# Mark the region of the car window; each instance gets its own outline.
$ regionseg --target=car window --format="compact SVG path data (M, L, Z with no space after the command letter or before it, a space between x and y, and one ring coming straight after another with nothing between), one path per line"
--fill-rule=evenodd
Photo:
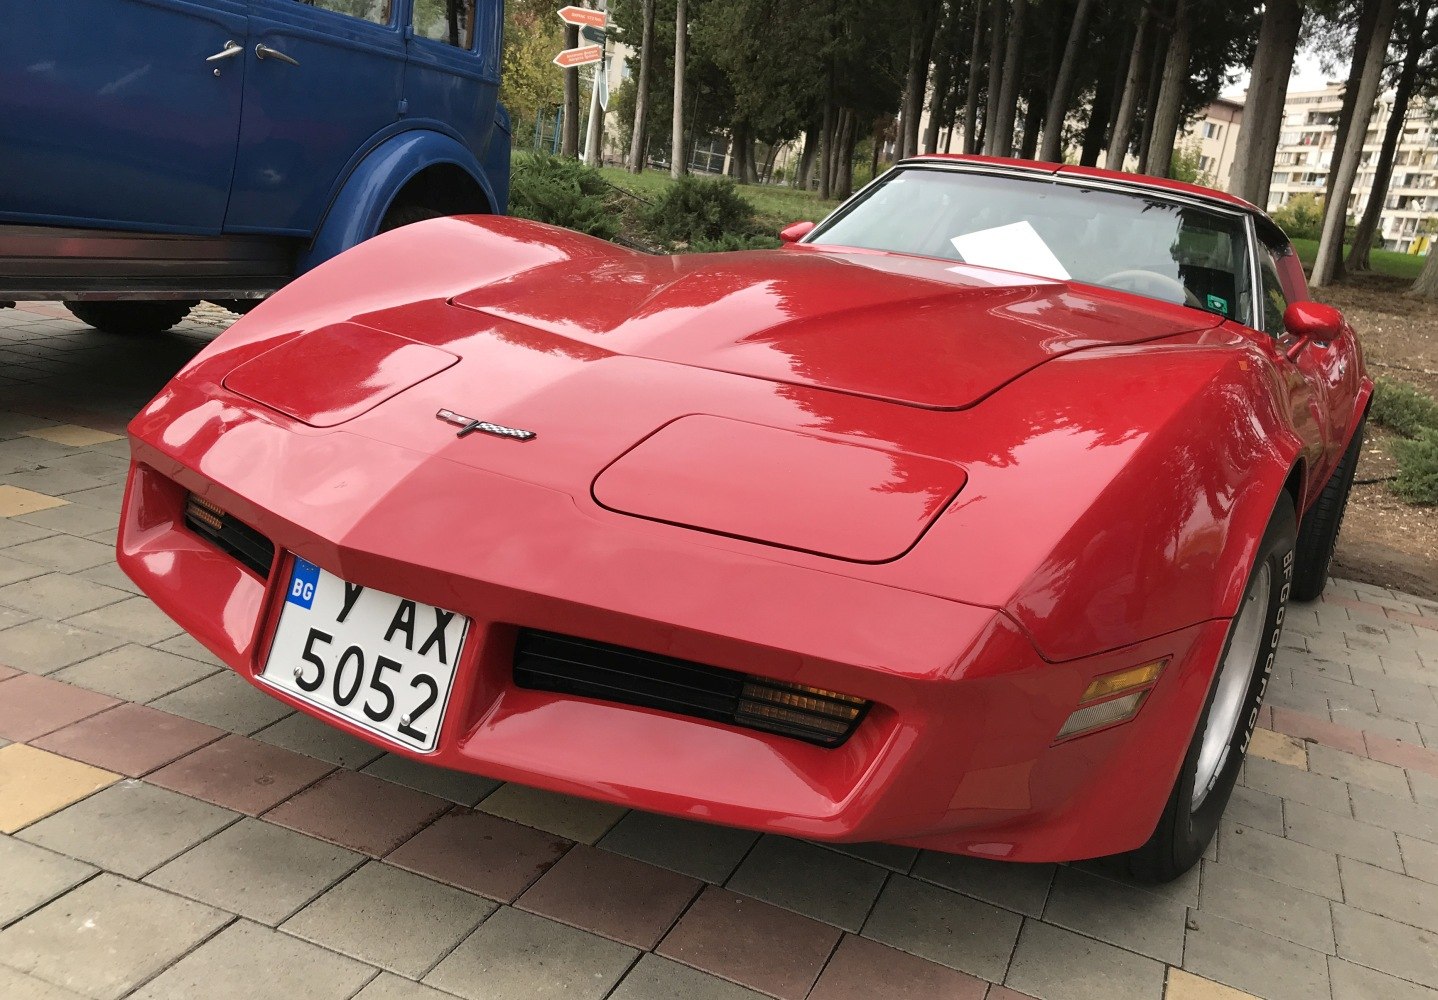
M868 248L938 257L1044 277L1105 286L1247 322L1252 299L1246 225L1241 215L1166 198L1161 192L1117 189L1055 179L919 168L899 168L822 226L806 242Z
M391 0L296 0L305 5L342 14L378 24L389 24L391 15Z
M1282 336L1285 332L1283 317L1289 303L1283 288L1276 261L1271 250L1264 245L1259 251L1260 278L1262 286L1262 321L1264 330L1275 337Z
M421 37L444 42L465 49L471 48L473 43L475 0L414 0L413 26L415 33Z

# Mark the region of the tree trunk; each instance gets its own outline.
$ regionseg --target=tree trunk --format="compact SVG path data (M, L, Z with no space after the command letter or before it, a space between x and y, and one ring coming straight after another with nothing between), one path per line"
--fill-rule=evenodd
M1123 87L1106 154L1105 165L1109 170L1121 170L1128 150L1140 89L1143 85L1145 77L1145 58L1149 45L1149 35L1152 17L1148 4L1144 3L1141 9L1132 46L1129 53Z
M1097 167L1099 156L1104 150L1104 142L1111 120L1116 89L1122 84L1122 79L1115 79L1110 75L1101 73L1096 81L1094 97L1090 107L1089 118L1081 140L1079 162L1081 166ZM1120 60L1118 67L1120 75L1127 70Z
M1154 110L1157 105L1159 91L1162 83L1164 64L1169 44L1169 33L1156 29L1160 26L1156 23L1150 34L1151 48L1146 67L1148 76L1143 104L1144 110L1143 124L1139 134L1137 172L1146 173L1150 140L1153 129Z
M643 171L647 157L647 147L646 136L651 55L655 17L655 0L643 0L643 22L640 61L636 83L636 97L634 123L629 156L628 171L632 174L638 174Z
M577 67L563 69L563 89L564 93L561 156L568 158L577 158L579 150L579 126L580 122L579 101L579 72ZM565 48L574 48L578 46L579 38L579 30L577 25L565 25Z
M1004 70L997 111L986 144L991 155L1012 156L1016 109L1023 69L1021 58L1025 27L1024 20L1030 0L1015 0L1003 61Z
M1253 62L1236 149L1229 191L1261 208L1266 207L1276 151L1282 125L1287 89L1302 20L1300 0L1267 0Z
M1378 12L1378 4L1369 0L1360 3L1349 73L1345 86L1337 127L1334 146L1329 162L1329 170L1325 187L1324 205L1331 203L1338 175L1338 168L1343 159L1348 132L1357 109L1357 99L1363 68L1362 54L1369 50ZM1315 259L1314 269L1318 269L1320 259L1333 281L1342 281L1346 274L1341 242L1329 248L1326 256Z
M970 48L970 55L966 86L963 153L972 154L976 152L980 60L982 51L984 0L975 0L973 31Z
M808 190L816 157L820 147L821 139L821 126L817 128L811 127L806 132L804 145L800 158L797 176L797 187L801 190Z
M1342 161L1337 166L1337 176L1331 198L1325 206L1323 229L1310 283L1313 287L1322 287L1335 281L1335 261L1341 259L1347 216L1347 204L1359 166L1364 138L1380 84L1384 62L1396 14L1396 0L1377 0L1378 8L1368 49L1363 58L1364 65L1355 100L1355 109L1345 141Z
M1425 265L1406 295L1412 297L1438 301L1438 240L1430 243Z
M842 155L838 186L838 198L847 199L853 192L853 160L857 142L857 111L851 110L844 143L841 147Z
M1039 86L1035 87L1026 97L1025 113L1022 125L1022 133L1018 154L1020 159L1034 159L1037 154L1040 129L1042 125L1045 105L1039 98Z
M1056 79L1050 96L1043 123L1043 142L1039 155L1040 159L1052 162L1060 162L1062 158L1062 139L1063 123L1068 111L1069 93L1072 86L1080 51L1084 43L1091 0L1078 0Z
M933 94L929 110L929 117L923 140L922 151L926 153L933 153L937 151L940 128L947 122L950 103L949 94L952 78L952 61L945 46L940 46L942 59L935 74ZM944 41L948 41L947 37L950 33L946 31Z
M1364 213L1356 228L1346 264L1349 271L1367 271L1370 267L1370 249L1380 221L1381 213L1391 180L1397 144L1401 136L1415 85L1418 67L1425 51L1426 29L1432 0L1420 0L1413 14L1404 60L1394 94L1394 102L1376 165L1375 174Z
M924 5L915 21L912 32L900 135L900 157L916 155L919 149L920 122L923 114L931 57L938 24L943 5L939 0L924 0Z
M831 198L830 181L834 156L835 109L834 104L834 73L831 65L823 112L823 122L821 132L821 147L819 159L819 196L823 201Z
M995 155L994 144L995 129L994 124L999 115L999 103L1003 77L1003 59L1005 48L1005 36L1010 0L992 0L988 81L983 131L984 137L982 152L987 155ZM1015 0L1021 4L1026 0Z
M671 177L676 179L685 175L688 170L684 133L685 69L687 50L687 0L677 0L674 61L674 77L670 167Z
M1184 91L1189 78L1189 66L1191 50L1190 13L1187 0L1177 0L1174 12L1174 20L1157 101L1151 112L1152 126L1145 172L1152 176L1166 177L1169 172L1179 127Z

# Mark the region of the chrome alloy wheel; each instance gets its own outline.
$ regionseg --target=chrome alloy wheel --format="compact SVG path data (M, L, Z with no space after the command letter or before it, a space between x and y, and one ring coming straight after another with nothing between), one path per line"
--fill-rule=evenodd
M1266 562L1261 565L1233 626L1227 651L1219 669L1213 701L1206 723L1194 779L1191 810L1198 811L1228 759L1256 668L1270 601L1272 576L1270 568Z

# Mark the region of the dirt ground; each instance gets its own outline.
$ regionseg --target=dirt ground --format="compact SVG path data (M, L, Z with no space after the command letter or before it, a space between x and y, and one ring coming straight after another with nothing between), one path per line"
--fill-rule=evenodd
M1333 563L1336 575L1397 589L1438 600L1438 508L1411 506L1393 496L1385 480L1397 471L1389 448L1393 435L1371 425ZM1358 333L1371 375L1405 381L1438 399L1438 306L1403 297L1410 282L1375 275L1358 278L1347 284L1317 291L1315 296L1343 310Z

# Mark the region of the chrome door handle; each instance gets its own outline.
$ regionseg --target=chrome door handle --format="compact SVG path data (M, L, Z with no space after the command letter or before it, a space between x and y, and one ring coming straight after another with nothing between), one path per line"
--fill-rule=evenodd
M243 51L243 47L233 40L227 40L224 44L224 48L219 52L207 57L205 61L210 63L217 62L229 59L239 54Z
M268 46L262 43L258 43L255 48L255 54L257 58L262 59L273 58L279 61L295 66L300 66L298 60L278 50Z

